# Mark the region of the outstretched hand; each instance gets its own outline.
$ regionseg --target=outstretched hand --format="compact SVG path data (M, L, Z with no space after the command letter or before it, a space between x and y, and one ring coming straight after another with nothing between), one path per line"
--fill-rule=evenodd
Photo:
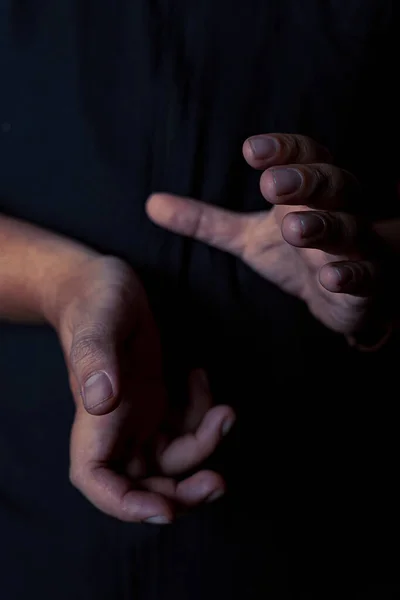
M302 136L285 134L259 135L246 141L243 147L243 154L250 166L263 171L260 180L260 192L274 208L259 213L241 214L218 208L193 199L164 194L155 194L148 200L147 209L149 217L157 224L176 233L191 237L239 257L259 274L287 292L303 300L314 316L331 329L350 337L375 324L377 313L386 292L386 267L382 243L373 228L357 217L357 208L361 195L360 186L353 175L333 165L328 151L310 139Z

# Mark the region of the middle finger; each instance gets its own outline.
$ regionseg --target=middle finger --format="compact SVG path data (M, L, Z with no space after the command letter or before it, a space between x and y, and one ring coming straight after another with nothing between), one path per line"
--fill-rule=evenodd
M262 174L260 181L260 189L265 199L272 204L303 205L322 210L336 210L342 208L348 208L355 203L357 197L360 193L359 185L355 177L350 173L331 164L318 163L305 165L295 164L282 167L274 167L267 170Z

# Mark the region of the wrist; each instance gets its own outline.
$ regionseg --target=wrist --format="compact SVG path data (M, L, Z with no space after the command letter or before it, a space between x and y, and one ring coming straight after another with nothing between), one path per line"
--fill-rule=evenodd
M96 254L78 243L20 220L0 214L0 319L24 322L40 322L47 320L52 324L57 317L59 293L62 283L79 264Z
M74 291L77 287L76 282L82 279L82 275L87 264L98 258L100 255L89 249L79 245L66 243L58 248L54 256L55 259L43 275L40 287L40 311L46 321L56 329L58 329L61 320L67 306L71 304L75 295Z

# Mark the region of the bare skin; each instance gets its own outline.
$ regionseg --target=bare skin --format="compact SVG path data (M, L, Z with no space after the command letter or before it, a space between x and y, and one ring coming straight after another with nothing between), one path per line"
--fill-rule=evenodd
M223 210L195 200L163 194L155 194L149 200L147 206L148 216L158 225L236 255L262 276L305 302L314 316L330 329L349 337L374 326L377 320L383 325L388 313L384 311L386 287L385 275L388 265L382 260L388 258L390 252L382 252L385 240L377 234L383 234L393 249L393 242L399 229L399 222L366 225L353 213L361 192L357 181L351 174L333 165L328 151L306 137L286 134L270 134L248 139L243 146L244 157L251 167L261 170L260 187L261 195L273 206L271 210L249 215Z
M196 468L215 450L234 423L235 415L229 406L214 406L205 373L197 370L190 375L188 383L188 410L176 423L176 428L165 433L170 417L168 394L164 384L160 340L142 285L130 267L117 258L101 256L77 243L19 221L0 216L0 318L23 322L48 322L55 328L65 355L76 411L71 440L71 482L98 508L120 520L161 524L172 522L176 513L221 496L225 491L225 484L220 474ZM189 470L195 473L185 479L184 474Z

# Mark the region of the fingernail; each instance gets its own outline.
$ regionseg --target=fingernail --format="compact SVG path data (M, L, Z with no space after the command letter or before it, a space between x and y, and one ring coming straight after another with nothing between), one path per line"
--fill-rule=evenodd
M224 436L225 437L231 430L235 422L236 421L228 419L222 423L222 436Z
M277 153L279 148L278 143L274 138L270 137L254 137L249 139L249 143L253 152L254 157L257 159L265 159L272 158Z
M350 283L353 279L354 275L353 271L350 267L346 266L342 266L340 267L336 267L335 270L338 276L340 286L344 286Z
M291 194L297 191L301 187L302 183L302 177L299 171L295 169L273 169L272 173L275 185L275 191L278 196Z
M210 496L206 499L206 503L212 503L216 501L222 497L223 495L224 497L225 491L223 490L217 490L210 494Z
M83 398L85 406L89 410L94 408L103 403L113 396L113 389L109 376L103 371L99 371L88 378L84 386L83 393Z
M145 520L146 525L147 524L154 525L166 525L171 523L171 522L167 517L163 516L155 516Z
M301 236L304 238L312 238L322 234L325 229L325 221L318 215L309 213L305 215L300 218L301 230Z

